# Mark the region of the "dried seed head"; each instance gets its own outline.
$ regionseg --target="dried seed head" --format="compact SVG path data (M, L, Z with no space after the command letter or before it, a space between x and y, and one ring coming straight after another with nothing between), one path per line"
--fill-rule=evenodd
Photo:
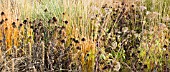
M35 26L30 26L31 29L35 28L33 27Z
M168 54L168 53L166 53L165 55L167 58Z
M144 68L147 68L147 65L144 65Z
M1 12L1 16L5 15L5 13L3 12Z
M44 12L47 12L49 10L45 9Z
M65 15L64 11L62 14Z
M89 54L86 55L89 56Z
M134 7L134 5L131 5L131 7Z
M71 41L72 39L75 43L79 43L79 41L74 38L71 38Z
M3 18L0 22L0 25L4 23L4 22Z
M27 22L27 20L24 20L23 23L26 24Z
M81 50L81 47L79 46L77 46L76 49Z
M19 19L16 20L19 21Z
M7 17L5 20L6 21L8 21Z
M85 41L87 39L83 38L82 37L81 41Z
M22 24L21 22L19 26L20 26L21 28Z
M54 22L57 22L57 18L55 17L52 18Z
M167 45L164 45L164 48L167 48Z
M13 29L14 28L16 28L16 23L14 21L12 24Z
M65 42L64 38L62 41L61 39L61 43L65 43Z
M64 21L65 24L69 24L68 23L67 19L66 21Z
M65 29L65 26L62 26L61 29Z
M49 19L48 23L52 23L52 21L53 20Z

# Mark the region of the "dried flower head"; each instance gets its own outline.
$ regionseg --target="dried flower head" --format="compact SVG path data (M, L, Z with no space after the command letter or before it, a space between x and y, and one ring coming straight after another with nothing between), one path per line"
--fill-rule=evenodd
M27 20L25 20L24 19L23 24L26 24L27 22Z
M54 22L57 22L57 18L55 17L52 18Z
M1 16L5 15L5 13L3 12L1 12Z
M20 26L21 28L22 24L21 22L19 26Z
M68 23L67 19L66 21L64 21L65 24L69 24Z
M5 17L5 21L8 21L7 17L6 19Z
M16 28L16 23L14 21L12 24L13 29L14 28Z
M65 43L65 42L64 38L62 41L61 39L61 43Z
M4 22L3 18L0 22L0 25L4 23Z
M81 47L79 46L77 46L76 49L81 50Z
M87 39L83 38L82 37L81 41L85 41Z
M49 10L45 9L44 12L47 12Z

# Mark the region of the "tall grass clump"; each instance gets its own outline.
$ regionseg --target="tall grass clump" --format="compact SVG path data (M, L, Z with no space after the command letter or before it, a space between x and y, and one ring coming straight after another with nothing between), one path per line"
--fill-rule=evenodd
M54 72L58 71L65 72L106 72L143 71L141 72L153 71L168 72L170 67L169 52L170 48L169 28L169 24L170 20L169 16L170 12L168 11L170 6L167 0L121 0L123 1L115 0L26 0L22 1L18 0L0 0L0 10L1 14L0 19L0 71L5 72L25 71L36 72Z

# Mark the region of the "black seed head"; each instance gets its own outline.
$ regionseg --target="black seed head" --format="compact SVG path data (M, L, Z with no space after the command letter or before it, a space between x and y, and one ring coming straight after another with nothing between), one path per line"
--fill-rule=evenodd
M35 26L30 26L31 29L35 28L33 27Z
M108 68L108 64L106 67L105 65L102 69L104 70Z
M65 26L62 26L61 29L65 29Z
M20 28L22 25L22 23L20 23Z
M65 24L68 24L68 21L64 21Z
M125 2L122 2L121 5L125 5Z
M136 56L135 53L132 53L132 57L135 57Z
M52 23L52 21L53 20L49 19L48 23Z
M134 7L134 5L131 5L131 7Z
M99 51L98 54L101 54L101 51Z
M24 19L23 24L26 24L27 22L27 20L25 20Z
M144 68L147 68L147 65L144 65Z
M71 47L73 44L70 44Z
M142 66L142 63L141 62L137 63L141 66Z
M167 52L165 55L166 56L168 56Z
M98 33L101 33L101 30L98 30Z
M57 18L55 17L52 18L54 22L57 22Z
M1 12L1 16L5 15L5 13L3 12Z
M49 10L45 9L44 12L47 12Z
M4 23L4 22L3 18L0 22L0 25Z
M109 59L114 59L111 57L109 57Z
M89 56L89 54L86 55Z
M87 39L83 38L82 37L81 41L85 41Z
M14 21L12 24L13 28L16 28L16 23Z
M77 46L76 49L81 50L81 47Z
M0 44L2 41L3 40L0 40Z
M167 45L164 45L164 48L167 48Z
M140 53L140 51L137 51L137 53Z
M7 17L5 20L6 21L8 21Z
M16 20L19 21L19 19Z
M79 43L79 41L77 40L73 41L76 43Z
M38 24L38 26L42 26L43 25L40 21Z
M65 43L65 42L64 38L62 41L61 39L61 43Z

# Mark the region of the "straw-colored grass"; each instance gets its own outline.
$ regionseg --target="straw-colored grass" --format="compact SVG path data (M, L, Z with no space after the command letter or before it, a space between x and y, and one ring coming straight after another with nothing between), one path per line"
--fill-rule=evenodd
M169 60L170 49L169 24L170 20L169 16L170 14L169 7L170 9L169 0L105 0L0 0L0 10L1 14L0 19L0 71L5 72L27 71L32 72L54 71L75 72L79 71L86 72L109 72L118 71L122 72L127 71L140 71L144 72L151 71L166 72L170 71L170 58Z

